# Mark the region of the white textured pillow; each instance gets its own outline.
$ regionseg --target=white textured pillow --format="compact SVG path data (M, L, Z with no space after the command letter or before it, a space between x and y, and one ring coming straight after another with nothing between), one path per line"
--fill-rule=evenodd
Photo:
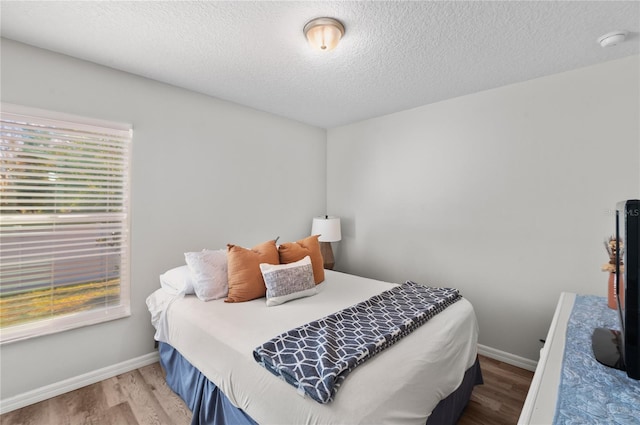
M173 268L160 275L160 279L161 287L167 292L172 295L185 294L194 294L194 288L190 270L187 265L177 267Z
M189 252L185 253L185 259L190 270L193 281L194 292L199 299L206 301L227 297L228 289L227 262L227 255L226 250L204 250L200 252Z
M289 264L276 265L261 263L260 267L267 290L266 292L267 306L273 306L281 304L294 299L315 295L317 291L310 257L306 255L303 259Z

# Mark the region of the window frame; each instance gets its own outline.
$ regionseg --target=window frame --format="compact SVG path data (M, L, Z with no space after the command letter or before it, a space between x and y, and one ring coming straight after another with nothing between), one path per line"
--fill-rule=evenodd
M0 329L0 345L11 343L40 336L47 335L127 317L131 315L131 279L130 272L131 242L131 189L133 132L131 124L118 123L18 105L2 102L0 106L0 114L3 124L8 117L15 122L14 116L19 116L26 121L35 124L39 123L60 124L60 128L72 128L77 130L107 134L117 134L124 139L125 152L122 156L123 166L122 172L123 182L122 207L124 218L117 221L122 232L117 235L122 240L117 247L122 249L118 265L119 291L119 301L117 305L107 305L86 311L78 311L71 313L9 326ZM10 223L9 213L4 217L0 210L0 222ZM54 213L47 215L62 218L64 214ZM105 279L109 272L105 271L101 278ZM105 252L101 257L107 258L109 254ZM33 216L44 216L48 214L40 213ZM93 218L93 226L99 222ZM94 198L101 202L104 198ZM0 281L3 273L0 269ZM3 128L2 137L6 131ZM86 217L93 215L85 213ZM87 228L93 228L88 223ZM79 198L86 200L90 198Z

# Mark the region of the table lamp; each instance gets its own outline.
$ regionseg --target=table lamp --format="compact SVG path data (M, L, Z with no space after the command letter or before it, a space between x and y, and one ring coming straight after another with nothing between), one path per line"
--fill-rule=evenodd
M331 242L337 242L341 240L340 218L336 217L331 217L325 214L325 216L313 218L311 235L320 235L318 239L322 256L324 261L324 268L332 270L335 265Z

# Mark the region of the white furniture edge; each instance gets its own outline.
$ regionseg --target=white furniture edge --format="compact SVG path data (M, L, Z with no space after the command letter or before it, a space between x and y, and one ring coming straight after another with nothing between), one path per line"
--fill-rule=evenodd
M545 345L541 351L541 356L537 366L520 416L517 425L527 425L533 423L551 423L555 412L555 406L564 353L567 324L575 301L576 294L561 292L559 299L547 336Z
M83 374L20 394L0 400L0 415L27 406L101 381L154 363L159 360L159 356L157 352L153 352L145 355Z

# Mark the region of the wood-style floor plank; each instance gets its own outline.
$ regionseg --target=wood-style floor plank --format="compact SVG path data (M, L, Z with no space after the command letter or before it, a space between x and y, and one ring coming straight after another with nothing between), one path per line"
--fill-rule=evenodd
M496 360L480 356L481 369L483 374L484 384L475 387L471 399L457 425L513 425L517 423L525 399L534 373Z
M126 402L124 402L113 406L112 406L100 414L92 424L109 425L137 424L137 420L131 409L130 404Z
M191 412L182 400L166 385L165 376L161 368L156 363L139 369L140 372L149 386L154 395L174 424L190 423L192 416Z
M50 400L45 400L5 414L0 416L0 424L5 425L19 424L22 425L39 425L51 423L49 412L49 408Z
M123 393L122 389L120 385L119 380L120 376L116 376L100 382L103 392L105 396L105 401L109 407L113 407L127 402L127 395Z
M121 376L120 384L123 390L128 396L128 400L138 425L170 424L172 422L153 393L150 387L143 377L139 370L136 370Z
M189 425L191 420L191 412L179 397L170 390L164 380L164 374L158 362L150 365L12 412L0 416L0 425L123 425L153 425L157 424L176 425ZM471 400L457 425L512 425L516 424L533 375L533 373L480 355L480 360L485 384L474 388Z

